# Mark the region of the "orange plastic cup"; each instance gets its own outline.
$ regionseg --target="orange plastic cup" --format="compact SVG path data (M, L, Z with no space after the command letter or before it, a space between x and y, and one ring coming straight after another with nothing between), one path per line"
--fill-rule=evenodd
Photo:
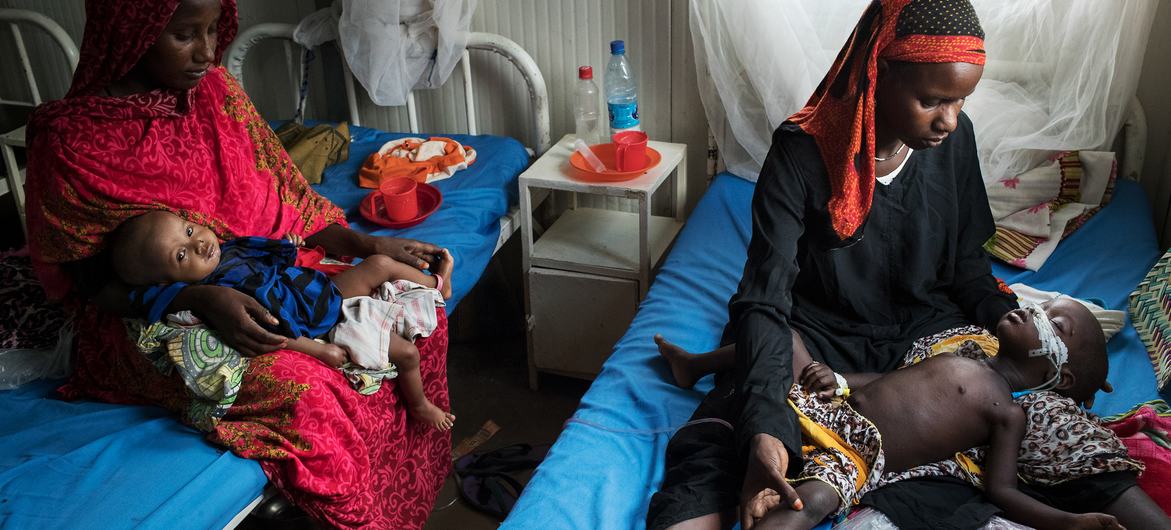
M612 140L616 147L615 154L616 170L621 171L636 171L644 168L648 165L647 150L648 135L641 131L626 131L614 135Z
M393 221L404 221L412 219L418 215L417 182L410 178L402 177L381 180L379 187L385 207L387 218Z

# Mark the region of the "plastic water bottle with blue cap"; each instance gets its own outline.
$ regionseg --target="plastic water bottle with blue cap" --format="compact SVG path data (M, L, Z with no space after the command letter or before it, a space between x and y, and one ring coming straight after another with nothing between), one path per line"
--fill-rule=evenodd
M626 57L624 41L620 40L610 42L611 57L606 69L604 81L604 89L610 123L611 135L630 130L640 131L639 114L637 92L637 85L633 70Z

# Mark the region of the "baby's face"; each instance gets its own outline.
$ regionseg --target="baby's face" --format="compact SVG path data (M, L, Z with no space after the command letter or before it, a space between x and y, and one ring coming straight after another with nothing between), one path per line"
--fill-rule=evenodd
M1022 359L1029 350L1041 347L1038 330L1028 309L1021 308L1006 313L997 324L996 335L1000 342L1000 353L1021 354ZM1055 334L1072 349L1084 323L1083 312L1090 313L1085 307L1072 299L1063 297L1041 304L1046 316L1052 324ZM1091 313L1088 318L1093 318Z
M195 282L204 279L213 272L220 262L220 247L218 239L212 231L205 227L185 220L175 215L167 213L165 215L151 214L150 240L147 245L148 258L157 271L170 282Z

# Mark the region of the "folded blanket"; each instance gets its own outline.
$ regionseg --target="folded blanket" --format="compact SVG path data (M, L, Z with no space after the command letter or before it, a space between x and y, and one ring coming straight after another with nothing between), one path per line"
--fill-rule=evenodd
M367 188L376 188L383 179L406 177L425 183L433 182L451 177L458 171L466 168L475 162L476 156L475 150L449 138L433 137L428 140L412 137L407 137L388 142L366 160L359 172L359 186Z
M1079 227L1111 199L1117 171L1113 152L1081 151L1064 153L1044 164L1020 175L989 184L987 188L987 196L997 227L994 235L985 245L986 250L993 256L1013 265L1037 271L1053 252L1060 241Z
M1154 368L1156 376L1156 383L1160 391L1166 391L1171 385L1171 287L1171 250L1168 250L1156 263L1131 294L1129 300L1129 312L1134 326L1145 346Z
M1119 415L1103 418L1104 425L1115 432L1126 447L1131 457L1137 459L1145 465L1147 471L1138 478L1139 485L1166 513L1171 514L1171 407L1161 399L1137 405L1129 411Z

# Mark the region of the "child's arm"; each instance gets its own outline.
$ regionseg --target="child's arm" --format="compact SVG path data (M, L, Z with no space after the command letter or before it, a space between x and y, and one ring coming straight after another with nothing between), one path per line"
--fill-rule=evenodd
M826 365L810 361L799 363L798 355L794 354L794 381L799 382L808 393L816 393L821 399L829 399L834 396L839 385L836 376L840 375L845 380L847 388L851 391L858 389L881 377L883 374L873 373L836 373Z
M990 423L991 442L987 454L986 472L984 479L986 493L991 501L1004 511L1007 519L1039 529L1056 528L1071 529L1110 528L1123 529L1113 516L1098 513L1076 514L1062 511L1047 505L1021 492L1017 486L1017 461L1026 426L1026 413L1005 395L1005 399L990 405L986 416Z

